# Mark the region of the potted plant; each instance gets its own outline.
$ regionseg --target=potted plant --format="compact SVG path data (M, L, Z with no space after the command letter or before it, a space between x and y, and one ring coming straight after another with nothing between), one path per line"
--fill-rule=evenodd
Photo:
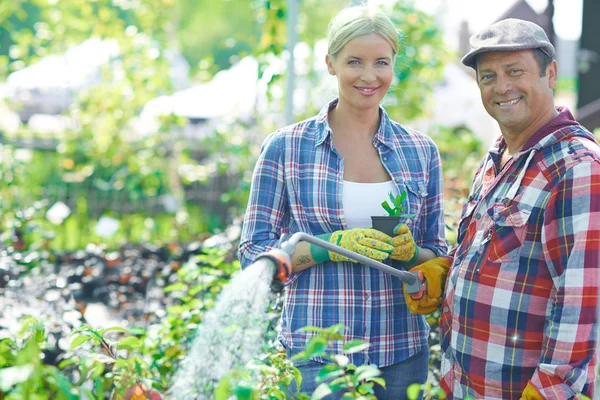
M396 226L400 223L401 219L411 218L415 215L411 214L405 214L406 208L403 204L407 196L407 192L404 190L398 195L393 195L390 191L389 196L389 201L384 201L380 204L388 215L376 216L371 216L372 224L373 228L393 237L395 235L393 231ZM400 261L392 260L391 262L391 266L397 269L405 269Z
M403 204L407 196L407 192L404 189L401 194L394 196L390 191L389 196L389 201L387 200L381 203L382 208L386 211L388 215L376 216L371 216L372 223L372 227L391 236L395 236L393 230L398 224L401 218L409 218L414 215L404 214L406 208Z

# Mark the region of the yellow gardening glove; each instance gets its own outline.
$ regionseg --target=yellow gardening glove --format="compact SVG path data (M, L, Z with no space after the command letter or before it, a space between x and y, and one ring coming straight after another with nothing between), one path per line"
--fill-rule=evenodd
M430 260L411 269L410 272L422 271L424 277L427 285L427 289L421 300L414 300L406 291L406 286L404 286L404 293L407 304L410 311L415 314L421 314L426 315L432 313L438 308L442 301L442 295L448 271L451 265L451 257L439 257Z
M391 240L389 236L379 231L372 229L355 228L353 229L336 231L330 234L318 235L317 237L354 252L377 261L386 260L395 248L390 244ZM357 262L346 257L333 252L329 251L311 243L310 248L311 256L315 262L319 263L328 260L337 261L348 261Z
M544 400L544 397L540 395L536 389L530 384L532 383L528 383L523 392L521 396L521 400Z
M411 233L406 224L399 224L394 229L395 236L392 239L391 243L394 248L394 250L391 255L392 259L400 261L408 267L414 265L418 258L418 249Z

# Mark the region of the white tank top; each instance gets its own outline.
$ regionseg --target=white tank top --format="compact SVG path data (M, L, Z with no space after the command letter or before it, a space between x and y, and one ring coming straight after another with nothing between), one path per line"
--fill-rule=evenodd
M397 195L398 191L393 181L377 183L360 183L345 181L343 183L343 208L348 229L357 228L367 228L372 227L371 216L380 216L387 215L387 212L382 208L381 203L386 200L389 200L389 194L391 191L393 195Z

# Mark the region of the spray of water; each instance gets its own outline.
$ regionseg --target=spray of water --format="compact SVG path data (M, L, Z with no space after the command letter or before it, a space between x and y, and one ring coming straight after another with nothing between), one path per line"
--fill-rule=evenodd
M214 307L206 313L193 341L190 351L182 362L175 376L173 385L168 394L168 399L179 400L206 399L212 398L213 388L225 374L235 367L242 366L257 356L264 342L265 331L269 317L266 311L272 296L270 286L273 279L273 268L267 261L260 260L232 279L220 294Z

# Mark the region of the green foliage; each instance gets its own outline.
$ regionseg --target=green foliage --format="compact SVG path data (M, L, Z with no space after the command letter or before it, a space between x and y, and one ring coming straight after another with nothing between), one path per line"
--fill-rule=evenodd
M381 203L382 208L387 212L389 216L396 217L403 217L409 218L415 215L407 214L405 216L404 212L406 208L403 204L407 196L407 193L404 189L401 193L395 196L390 192L389 195L389 202L386 200Z
M393 7L387 12L391 19L400 31L402 39L400 50L395 65L395 76L396 80L386 98L385 107L392 118L399 121L410 121L425 115L430 111L427 107L433 91L433 87L443 79L443 67L451 58L451 54L444 40L443 33L432 16L416 8L413 0L395 1Z
M37 320L30 318L25 318L18 336L15 340L8 338L0 339L0 398L8 400L27 399L37 399L50 398L62 400L73 400L79 398L78 392L58 368L42 364L42 351L46 344L44 327Z
M462 207L468 195L472 177L485 152L482 142L466 127L459 127L451 128L440 126L436 126L428 132L430 136L438 146L442 163L444 179L444 201L446 232L446 239L451 246L456 242L457 229ZM466 174L465 171L472 171Z

